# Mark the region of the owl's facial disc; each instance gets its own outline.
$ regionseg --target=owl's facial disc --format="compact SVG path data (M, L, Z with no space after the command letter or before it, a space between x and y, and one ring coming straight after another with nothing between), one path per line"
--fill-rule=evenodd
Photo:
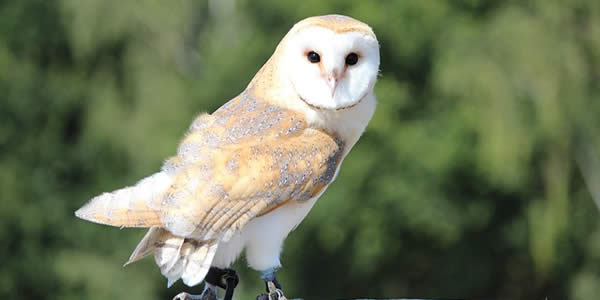
M291 36L285 51L286 72L299 98L311 106L323 109L337 110L351 107L357 104L372 91L378 73L379 61L379 46L374 36L361 32L350 31L338 33L326 28L315 26L299 30L296 34Z

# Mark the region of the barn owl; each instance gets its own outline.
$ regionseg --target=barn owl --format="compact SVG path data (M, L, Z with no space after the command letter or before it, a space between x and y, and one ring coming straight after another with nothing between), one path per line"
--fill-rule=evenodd
M367 24L339 14L306 18L294 25L244 91L211 114L201 114L192 122L175 155L166 161L160 171L131 186L95 197L74 213L79 217L92 222L122 227L150 228L128 260L126 265L152 253L169 286L179 279L189 286L197 285L206 278L204 293L217 294L216 286L226 287L231 282L223 279L232 274L229 267L244 250L250 267L260 272L267 286L267 294L261 294L266 299L286 299L274 275L281 265L279 257L284 239L299 224L337 175L342 162L364 131L374 112L376 104L374 90L380 63L379 44L373 31ZM201 299L196 296L183 293L175 297L181 299Z

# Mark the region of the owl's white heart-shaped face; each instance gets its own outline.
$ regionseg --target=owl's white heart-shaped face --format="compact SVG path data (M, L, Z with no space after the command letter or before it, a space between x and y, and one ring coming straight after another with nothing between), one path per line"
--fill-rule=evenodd
M291 82L293 87L299 98L311 106L322 109L337 110L351 107L357 104L373 90L379 69L380 58L378 42L371 30L337 30L323 26L307 26L291 32L283 52L284 72Z

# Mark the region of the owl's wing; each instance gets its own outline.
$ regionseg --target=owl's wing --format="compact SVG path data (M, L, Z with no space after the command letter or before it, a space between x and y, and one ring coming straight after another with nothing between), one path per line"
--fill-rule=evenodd
M162 227L179 236L192 236L200 238L225 237L246 224L250 219L266 213L287 201L305 201L315 196L331 181L342 158L343 144L339 139L325 132L308 128L304 118L295 112L265 103L248 94L242 94L227 103L211 115L203 114L193 122L176 155L167 161L161 171L131 186L95 197L75 213L78 217L101 224L124 227Z
M204 173L207 167L202 165L186 168L175 179L163 201L164 208L160 210L161 226L178 236L191 236L202 239L222 238L227 240L231 234L240 229L252 218L263 215L288 201L306 201L316 196L331 181L342 158L343 148L342 142L325 132L313 129L304 129L301 133L292 136L250 141L228 146L212 156L209 174Z

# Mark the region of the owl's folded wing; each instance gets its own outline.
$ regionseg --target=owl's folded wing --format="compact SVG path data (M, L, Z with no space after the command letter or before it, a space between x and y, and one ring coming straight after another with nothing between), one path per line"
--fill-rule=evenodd
M218 154L214 154L211 166L191 167L184 169L175 179L162 202L163 207L160 211L161 226L178 236L192 236L199 239L221 238L227 240L230 235L243 227L249 220L267 213L288 201L306 201L314 197L333 180L336 170L342 159L343 145L341 141L322 131L307 128L302 134L287 137L267 139L257 142L239 144L225 148Z
M335 137L319 130L304 129L292 135L251 140L212 149L206 158L171 171L164 170L149 177L132 186L96 197L75 213L79 217L93 222L120 227L162 227L178 236L205 239L219 238L227 240L230 235L240 229L251 219L265 214L289 201L306 201L316 196L333 180L336 170L342 159L343 143ZM179 155L174 160L186 157Z

